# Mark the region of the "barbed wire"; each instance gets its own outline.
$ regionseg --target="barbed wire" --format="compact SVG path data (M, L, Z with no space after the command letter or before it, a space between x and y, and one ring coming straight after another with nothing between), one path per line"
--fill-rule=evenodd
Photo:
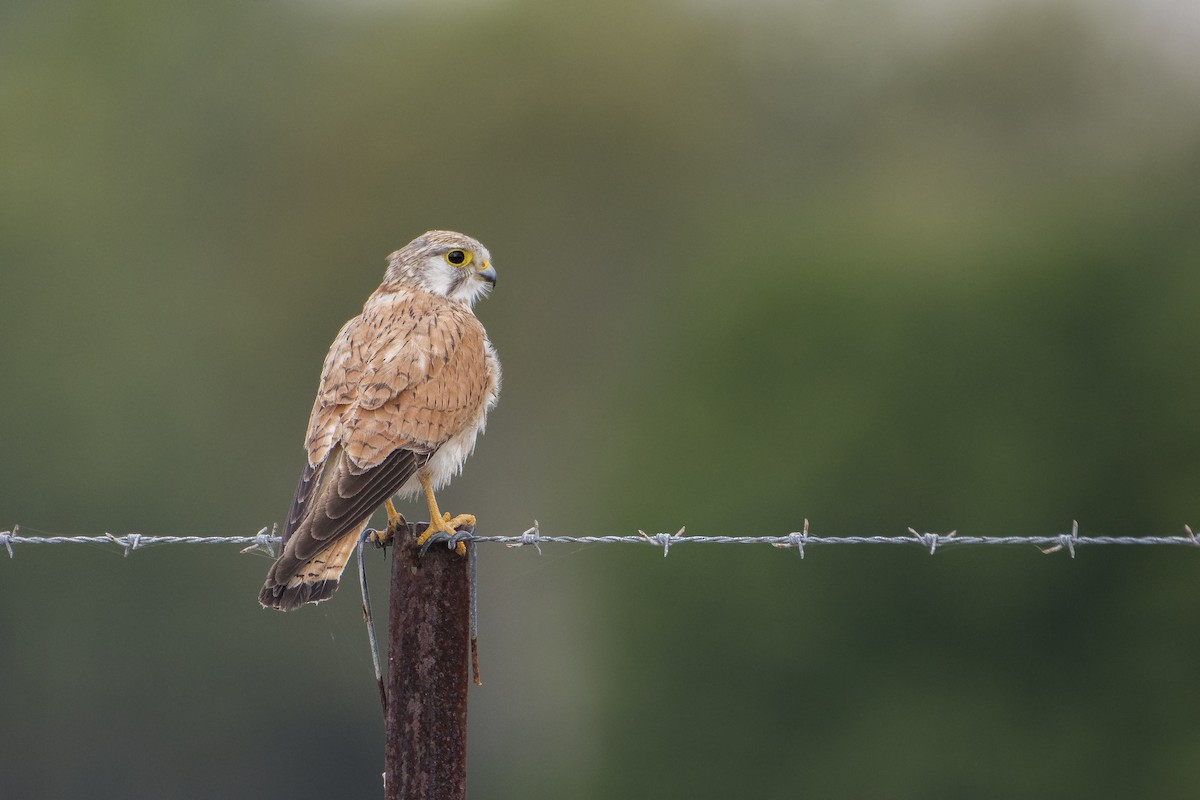
M806 547L826 545L875 545L920 546L933 555L940 548L974 545L1011 546L1033 546L1048 554L1064 550L1074 559L1078 547L1097 545L1200 547L1200 542L1190 526L1184 525L1184 535L1152 536L1080 536L1077 521L1072 522L1070 533L1041 536L958 536L956 530L948 533L920 532L910 527L903 536L820 536L811 533L806 519L801 530L778 536L686 536L684 527L673 533L648 534L640 530L634 535L575 536L542 535L536 519L533 526L517 536L478 536L464 532L446 539L448 547L453 548L458 541L469 541L469 619L473 680L479 684L477 640L477 588L475 544L502 544L510 548L532 546L540 555L542 544L631 544L661 547L665 558L673 546L684 544L767 544L777 548L795 549L803 559ZM69 536L62 535L22 536L18 524L9 531L0 531L0 543L11 558L15 557L14 547L27 545L112 544L122 548L125 556L140 548L163 544L243 544L242 553L264 552L275 558L276 548L282 541L274 526L262 528L252 536L159 536L136 533ZM366 529L360 535L358 545L358 573L374 673L386 714L386 695L363 558L364 549L374 530Z
M544 544L631 544L660 546L665 557L672 547L684 544L767 544L778 548L793 549L803 558L807 547L833 545L878 545L919 546L934 554L940 548L981 545L994 546L1035 546L1046 554L1066 550L1073 559L1077 548L1096 545L1139 546L1177 546L1200 547L1200 542L1190 526L1183 525L1184 534L1144 536L1118 535L1079 535L1078 522L1073 522L1070 533L1034 536L959 536L955 530L948 533L920 532L910 527L905 536L817 535L810 532L806 519L802 531L773 536L685 535L685 527L674 533L648 534L640 530L634 535L571 536L543 535L538 524L516 536L469 536L474 543L501 544L511 548L531 546L540 553ZM20 526L15 524L11 531L0 531L0 544L11 558L15 557L15 547L30 545L111 544L123 548L125 556L144 547L167 544L243 544L242 553L264 552L274 557L281 540L274 527L261 529L251 536L189 536L126 534L24 536L19 534Z

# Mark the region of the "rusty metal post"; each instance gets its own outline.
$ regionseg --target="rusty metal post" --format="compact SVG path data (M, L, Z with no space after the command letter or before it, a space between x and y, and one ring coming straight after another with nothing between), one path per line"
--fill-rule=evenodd
M435 545L422 557L414 547L415 536L399 537L393 554L388 623L388 667L385 724L385 800L464 800L466 796L466 765L470 602L468 560L441 545ZM420 533L427 525L411 526Z

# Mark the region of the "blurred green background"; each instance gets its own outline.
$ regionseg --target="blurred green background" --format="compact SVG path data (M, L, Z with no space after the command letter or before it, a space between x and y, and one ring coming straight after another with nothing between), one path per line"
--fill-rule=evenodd
M516 535L538 519L545 534L788 533L902 535L906 528L991 535L1062 533L1172 535L1200 522L1200 10L1183 2L553 2L6 3L0 11L0 528L36 533L251 534L285 515L302 461L302 434L327 344L380 280L388 253L429 227L462 229L490 246L500 288L478 308L505 366L504 393L478 449L442 505L479 514L481 532ZM768 547L568 547L480 551L483 688L472 691L469 782L477 798L1187 797L1200 782L1200 626L1195 617L1200 554L1176 548L1095 548L1046 556L1033 549L812 548L805 559ZM0 560L0 798L374 797L380 794L382 727L354 581L329 603L287 616L260 610L255 598L270 560L225 547L28 547ZM383 587L387 563L372 559L372 581Z

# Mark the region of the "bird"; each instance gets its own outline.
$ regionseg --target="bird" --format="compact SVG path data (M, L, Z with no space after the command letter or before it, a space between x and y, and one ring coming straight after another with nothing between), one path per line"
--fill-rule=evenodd
M282 550L269 570L258 600L265 607L286 611L328 599L335 591L346 563L373 513L383 504L387 510L389 535L404 521L391 500L425 494L431 523L417 544L438 532L453 535L459 527L476 524L474 515L441 513L434 494L460 472L499 397L501 374L498 356L472 306L495 286L496 274L489 251L477 240L457 232L432 229L390 254L383 282L366 300L362 313L346 322L332 343L324 363L305 438L306 460L282 534ZM466 550L461 542L455 546L461 556Z

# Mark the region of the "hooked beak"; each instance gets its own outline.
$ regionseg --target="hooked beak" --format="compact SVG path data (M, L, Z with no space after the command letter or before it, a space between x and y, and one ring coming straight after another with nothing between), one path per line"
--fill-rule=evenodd
M487 262L484 263L484 268L478 271L477 275L491 286L495 286L497 278L496 269Z

